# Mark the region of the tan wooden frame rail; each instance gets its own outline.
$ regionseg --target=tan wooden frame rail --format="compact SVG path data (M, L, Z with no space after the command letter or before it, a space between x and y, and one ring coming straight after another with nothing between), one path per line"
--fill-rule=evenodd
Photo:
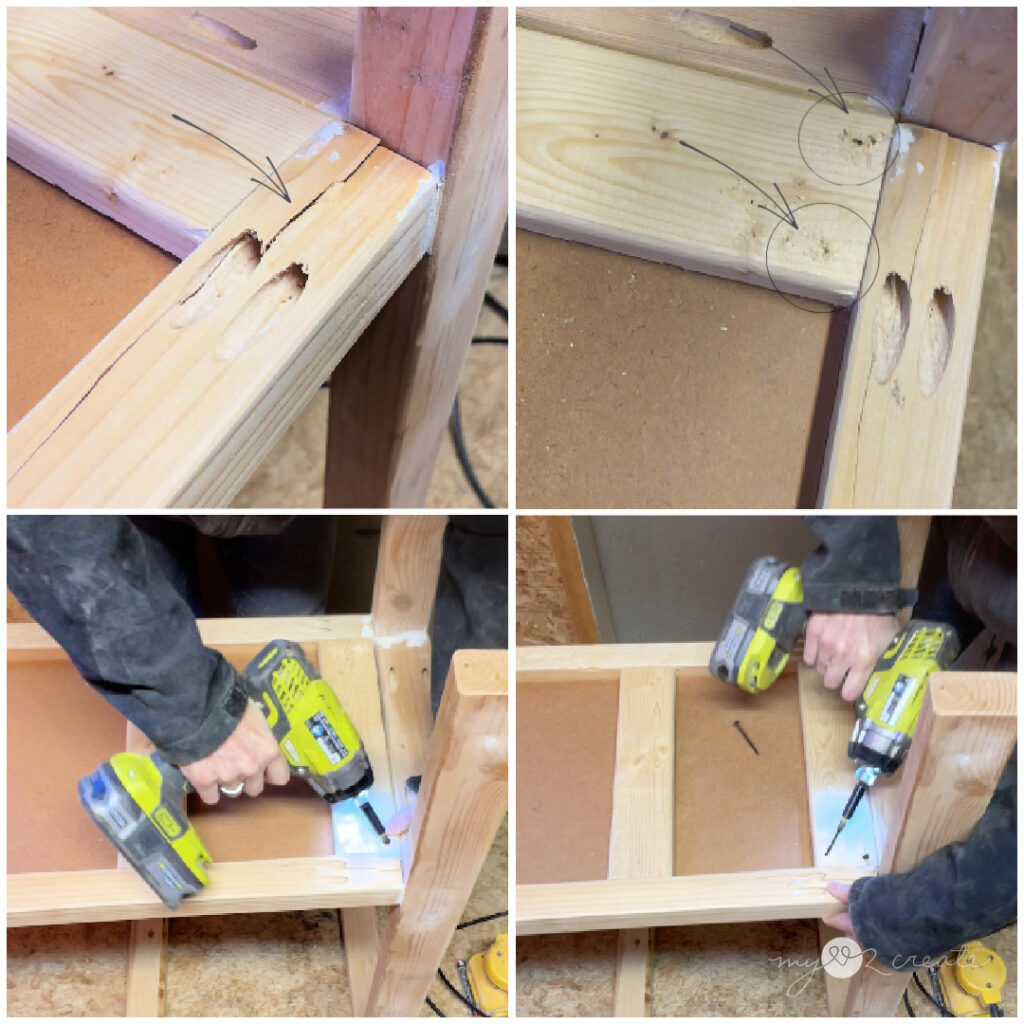
M613 1012L620 1017L646 1014L651 928L655 926L820 917L840 910L840 904L825 891L828 881L848 882L875 871L832 854L826 868L822 849L835 822L816 820L826 802L817 799L826 789L850 783L851 766L845 749L854 718L853 707L825 690L815 673L802 668L799 673L799 710L803 736L814 867L692 876L672 876L675 738L674 698L677 673L705 669L712 644L641 644L576 647L519 647L515 679L521 683L618 678L619 709L608 881L516 885L516 934L620 929ZM877 782L860 813L870 815L881 871L906 871L936 849L966 836L985 808L1016 739L1016 674L949 672L933 675L909 759L895 778ZM834 1014L893 1016L909 977L863 968L845 987L829 984L830 1011Z
M461 651L454 655L436 724L430 710L430 645L427 637L446 516L423 515L385 518L371 615L308 618L203 620L199 627L205 644L250 657L269 639L283 635L317 651L322 676L330 683L344 676L345 706L362 736L376 774L375 786L400 808L411 799L404 781L416 773L423 776L409 836L389 847L395 853L213 864L208 887L170 913L135 873L123 865L107 870L8 875L8 926L108 920L133 920L129 958L127 1016L154 1016L162 1013L167 917L340 907L355 1016L413 1016L422 1004L505 811L507 799L507 652ZM36 624L8 625L8 661L49 661L63 656L54 641ZM383 936L378 934L377 906L394 908ZM144 749L146 740L129 725L127 749Z
M1002 147L1016 137L1016 10L995 8L646 9L518 8L517 210L522 227L849 307L856 295L817 499L824 508L947 508L951 500ZM756 208L765 198L718 165L676 146L683 122L689 142L745 172L758 168L764 189L777 182L792 207L812 203L820 248L802 244L800 232ZM833 130L827 115L839 111L820 98L816 116L800 121L814 83L768 48L773 41L781 51L815 56L848 93L850 131ZM780 141L800 123L805 153ZM892 150L886 149L893 123L884 107L900 117ZM677 185L684 164L687 188Z
M8 152L16 162L178 256L184 261L12 429L8 442L8 504L19 507L207 507L227 503L333 370L325 498L327 507L422 506L481 303L507 210L507 10L471 8L262 9L20 9L9 19ZM269 152L290 201L249 180L252 172L239 156L192 125L215 133L258 162Z

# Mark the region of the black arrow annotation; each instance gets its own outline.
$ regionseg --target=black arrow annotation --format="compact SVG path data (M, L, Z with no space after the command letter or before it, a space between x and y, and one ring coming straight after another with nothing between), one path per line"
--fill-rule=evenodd
M768 47L803 71L816 81L827 93L821 93L814 89L807 90L828 101L845 113L849 114L849 108L833 77L826 67L824 70L830 81L834 92L812 72L795 60L776 48L771 42L767 42ZM766 42L765 36L761 33L746 29L740 25L730 22L729 28L739 33L762 44Z
M782 201L782 206L773 197L744 175L715 157L682 140L677 140L678 144L697 153L702 156L717 163L759 191L767 200L773 204L773 208L760 204L756 204L762 209L778 217L795 229L800 230L794 214L777 183L773 183Z
M273 178L258 164L239 150L211 132L176 114L171 114L172 118L182 122L209 136L239 155L258 170L267 180L251 178L251 181L266 188L290 204L292 201L284 182L269 156L265 157L274 175Z

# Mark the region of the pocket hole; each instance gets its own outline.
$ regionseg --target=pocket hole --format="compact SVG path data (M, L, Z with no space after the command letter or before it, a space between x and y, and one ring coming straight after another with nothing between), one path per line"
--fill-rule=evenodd
M225 359L233 359L248 349L276 325L286 310L302 294L309 276L299 264L292 264L261 287L231 322L216 350L216 356Z
M256 41L232 28L226 24L197 12L189 16L189 28L196 34L213 41L235 48L245 50L254 50L257 46Z
M928 307L925 343L922 348L919 363L919 378L921 389L925 395L932 395L937 391L949 360L955 326L955 314L953 298L950 292L945 288L936 288Z
M878 306L875 314L873 336L873 363L875 380L880 384L887 383L896 369L902 354L910 321L910 296L907 284L896 272L887 274Z
M171 315L170 324L174 327L183 327L195 322L207 314L221 302L225 295L251 274L259 264L261 257L259 241L252 232L245 232L226 245L196 273Z

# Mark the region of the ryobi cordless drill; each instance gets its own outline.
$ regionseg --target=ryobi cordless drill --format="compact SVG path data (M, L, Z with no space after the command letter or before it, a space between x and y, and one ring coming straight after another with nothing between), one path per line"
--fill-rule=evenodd
M895 636L887 650L879 658L856 705L856 722L848 744L848 754L855 764L856 783L826 854L830 851L868 788L882 775L892 775L904 761L915 731L928 679L934 671L949 668L960 647L954 629L942 623L913 620ZM767 557L758 559L744 577L739 594L713 650L709 667L717 677L753 695L769 688L783 670L797 640L802 636L809 616L803 604L803 582L799 569Z
M177 908L183 897L202 890L208 880L203 866L212 860L184 812L184 798L191 789L181 772L158 754L119 753L78 782L80 800L87 813L168 907ZM298 644L277 639L263 649L240 676L251 699L259 706L293 774L301 777L330 804L353 798L386 844L390 840L366 795L373 783L373 772L361 740L333 690L318 674Z

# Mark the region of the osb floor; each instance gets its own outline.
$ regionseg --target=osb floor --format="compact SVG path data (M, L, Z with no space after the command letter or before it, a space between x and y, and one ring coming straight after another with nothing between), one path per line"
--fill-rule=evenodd
M506 506L508 499L508 350L504 345L474 345L460 376L459 392L463 434L472 464L483 487L498 508ZM328 391L323 388L301 413L232 503L233 508L321 508L323 501L323 472L326 442ZM430 484L427 506L437 508L476 508L480 505L461 472L450 437L446 431ZM507 325L485 305L478 320L476 335L482 337L507 337ZM508 271L504 268L494 267L488 289L504 306L508 303Z
M167 1016L235 1016L240 1017L347 1016L353 1014L338 911L304 912L203 917L170 921L165 1010ZM124 1016L129 925L121 922L85 925L8 929L7 1011L9 1016ZM463 914L465 920L508 909L507 825L501 826ZM453 961L484 949L507 924L502 919L457 932L442 962L446 975L457 984ZM448 1016L466 1016L457 1000L436 979L429 996ZM434 1016L424 1004L420 1016Z

